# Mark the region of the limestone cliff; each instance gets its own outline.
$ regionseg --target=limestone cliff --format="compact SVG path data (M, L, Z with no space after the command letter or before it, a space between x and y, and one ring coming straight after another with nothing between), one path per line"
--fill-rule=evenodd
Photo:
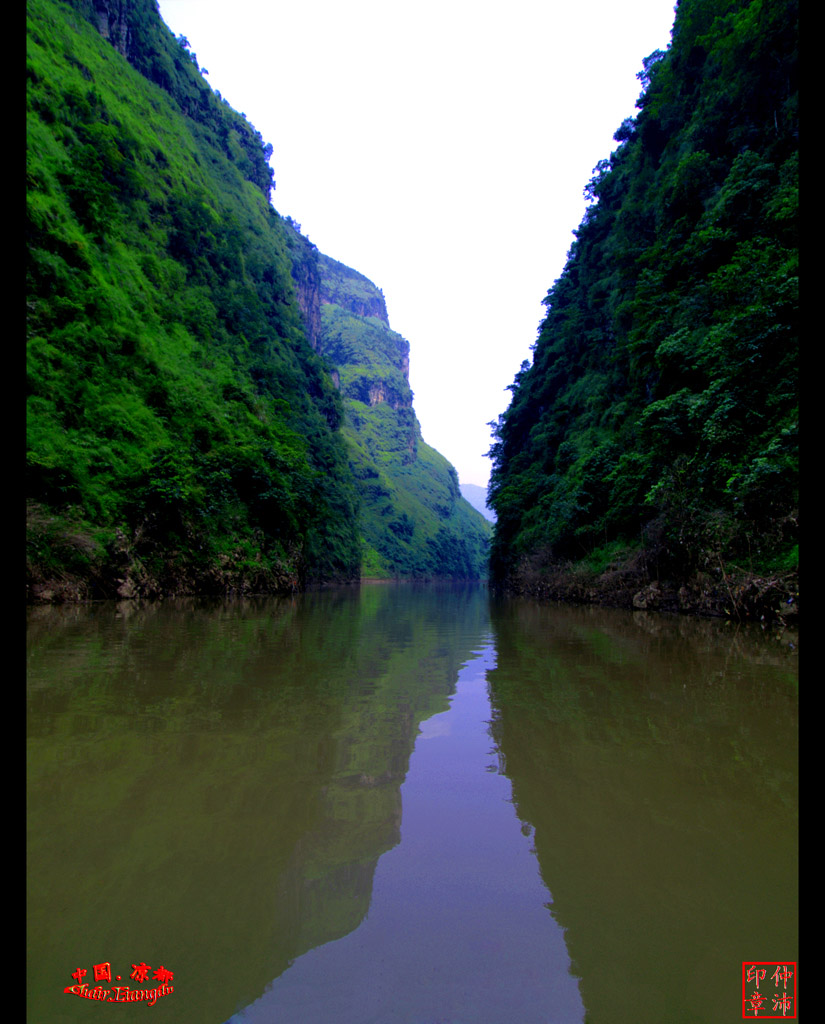
M322 255L320 259L323 272L322 302L336 305L357 316L378 318L389 328L389 322L383 292L362 274L327 256Z
M318 352L321 335L321 278L318 248L301 233L301 225L293 221L291 217L286 217L284 223L287 229L286 237L292 263L291 271L297 302L301 312L307 338L314 350ZM335 373L333 379L338 386Z
M134 54L134 36L127 17L128 5L127 0L94 0L94 22L102 37L112 44L116 50L129 60Z
M345 403L350 403L350 421L361 428L363 418L359 406L387 406L397 415L392 418L392 430L382 430L380 439L372 437L371 456L378 459L387 444L407 465L415 460L420 431L413 409L413 395L409 385L409 342L390 328L383 293L363 275L320 253L319 258L322 341L320 351L338 371L338 386Z
M486 555L490 526L461 496L455 469L422 439L409 383L410 343L390 328L383 292L363 275L319 253L321 318L320 353L328 360L344 404L344 433L350 445L350 466L359 485L361 508L359 523L363 546L363 576L478 578L486 575Z

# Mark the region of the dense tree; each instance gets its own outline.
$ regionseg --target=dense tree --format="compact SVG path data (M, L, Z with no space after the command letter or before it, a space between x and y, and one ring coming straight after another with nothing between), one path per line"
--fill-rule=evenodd
M271 176L262 142L248 123L212 93L185 49L164 26L151 0L109 5L107 26L80 0L71 7L53 0L30 0L28 7L28 266L28 468L30 593L91 596L300 586L305 580L358 578L361 551L355 525L357 499L340 431L342 404L322 361L308 343L293 284L286 226L269 204Z
M644 60L637 115L624 121L614 136L620 147L597 165L584 193L590 201L562 273L545 298L546 311L530 366L523 366L514 382L510 406L494 426L491 502L498 516L492 551L492 572L500 582L585 558L598 563L601 552L644 548L648 570L680 577L730 564L765 572L796 568L798 398L797 393L797 13L795 0L680 0L668 53L657 51Z
M185 35L175 38L162 23L154 0L28 0L27 297L27 464L29 597L35 599L292 589L313 581L354 580L362 574L479 577L486 568L487 525L460 498L453 468L421 440L406 376L408 343L389 330L382 293L360 275L325 257L270 205L272 147L205 82ZM324 355L320 311L322 258L328 299Z

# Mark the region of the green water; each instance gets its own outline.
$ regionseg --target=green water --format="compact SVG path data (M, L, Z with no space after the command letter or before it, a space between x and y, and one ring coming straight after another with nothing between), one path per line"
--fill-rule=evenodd
M385 585L325 591L288 599L105 604L31 610L28 625L28 1020L47 1024L149 1014L157 1022L306 1024L519 1024L741 1020L742 960L797 960L797 695L795 654L785 641L720 623L490 599L483 588ZM173 972L172 991L153 1006L117 1007L65 993L79 967L92 988L94 965L111 963L111 988L149 989L160 966ZM152 969L146 984L129 977L142 962Z

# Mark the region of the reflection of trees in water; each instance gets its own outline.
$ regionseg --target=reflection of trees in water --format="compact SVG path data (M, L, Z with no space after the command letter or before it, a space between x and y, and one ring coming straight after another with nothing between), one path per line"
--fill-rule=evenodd
M369 908L373 875L379 857L399 843L402 813L400 787L405 777L421 720L448 709L447 696L453 692L458 673L483 631L487 605L482 590L457 585L438 588L434 593L427 588L381 586L368 588L361 598L361 633L357 653L347 647L348 667L341 691L341 720L327 739L332 749L329 777L320 793L321 812L316 826L306 831L295 846L289 864L278 881L278 908L285 915L279 934L289 939L290 960L321 944L342 937L357 928ZM325 624L325 614L312 621Z
M31 876L38 886L29 911L37 991L46 994L66 970L65 951L82 938L120 964L161 943L187 984L187 1012L206 1020L224 1017L252 1000L302 952L357 928L369 905L373 873L379 856L400 840L400 791L421 719L445 709L460 667L483 630L486 602L446 587L432 594L414 587L384 587L310 593L296 600L188 601L129 607L127 616L113 603L80 609L37 609L32 617L29 642ZM89 808L105 812L106 828L89 828ZM53 1011L47 995L41 996L43 1020ZM65 908L56 922L49 908ZM163 893L161 904L145 895Z
M552 914L562 924L585 1004L592 1021L704 1019L698 1007L736 1002L737 966L748 948L765 949L765 957L795 959L797 908L796 871L796 664L786 649L758 634L709 622L512 602L492 605L498 665L488 676L493 711L492 732L509 778L520 818L535 828L534 842L543 878L553 896ZM675 1014L673 992L684 992L684 1018ZM767 902L778 912L765 914Z

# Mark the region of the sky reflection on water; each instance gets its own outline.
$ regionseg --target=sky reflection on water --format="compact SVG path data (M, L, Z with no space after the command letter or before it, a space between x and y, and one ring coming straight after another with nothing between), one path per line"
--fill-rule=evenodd
M671 1024L740 1018L742 959L797 960L797 659L765 635L712 622L491 599L483 589L385 586L308 594L295 599L112 605L31 610L28 635L28 1020L86 1024L90 1003L62 993L75 969L107 961L122 974L141 961L175 970L175 992L151 1009L156 1024L316 1021L422 1024L570 1022L593 1024Z

